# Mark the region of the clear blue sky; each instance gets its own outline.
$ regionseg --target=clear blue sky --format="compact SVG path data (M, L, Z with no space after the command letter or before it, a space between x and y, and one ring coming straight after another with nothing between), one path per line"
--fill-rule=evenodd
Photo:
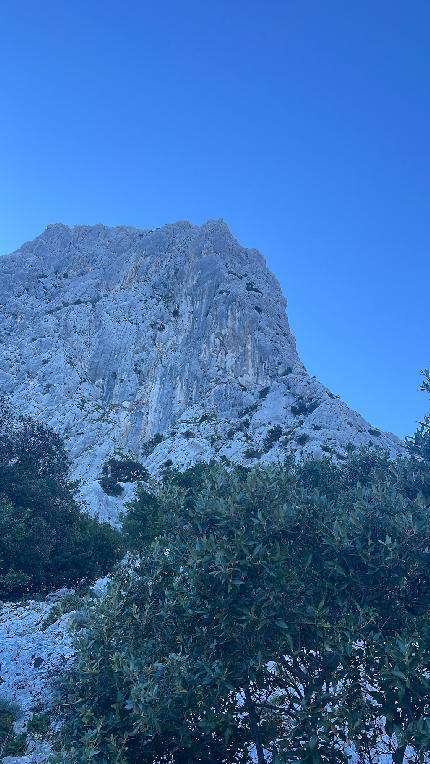
M289 317L303 359L309 370L377 426L404 435L411 432L430 403L419 389L420 369L430 364L429 330L430 218L430 0L176 0L152 2L132 0L15 0L0 3L0 254L10 251L37 235L49 222L125 224L151 228L184 218L196 223L222 216L243 244L260 248L289 298Z

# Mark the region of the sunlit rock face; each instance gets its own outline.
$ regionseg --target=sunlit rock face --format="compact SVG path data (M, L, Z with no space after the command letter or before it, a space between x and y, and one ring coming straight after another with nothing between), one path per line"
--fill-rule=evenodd
M91 512L113 519L122 502L104 495L97 481L103 462L118 449L132 452L155 474L167 462L180 468L212 459L249 465L283 460L286 454L342 457L349 447L373 443L396 453L402 446L393 435L379 433L307 373L298 356L285 312L286 302L277 283L258 251L242 248L222 221L211 221L200 227L182 222L151 231L128 228L49 226L41 236L0 260L0 393L7 393L16 409L42 418L65 437L72 460L74 475L82 481L82 495Z

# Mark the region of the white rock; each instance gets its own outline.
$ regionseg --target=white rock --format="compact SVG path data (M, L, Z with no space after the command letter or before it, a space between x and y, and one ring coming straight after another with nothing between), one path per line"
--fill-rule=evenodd
M61 674L73 656L73 652L68 625L71 615L67 613L55 623L44 629L44 622L55 603L30 601L26 605L6 603L0 605L0 696L18 705L22 714L16 725L16 731L20 733L32 715L33 710L37 705L47 710L52 702L53 680ZM23 757L7 757L3 759L4 764L36 764L47 761L50 748L48 743L30 739L27 755Z
M356 446L374 443L397 453L403 446L393 435L380 434L307 373L298 356L285 313L286 300L259 252L241 247L222 221L210 221L199 228L183 222L152 231L127 228L49 226L41 236L0 260L0 391L9 395L16 409L41 417L65 437L88 510L114 523L129 493L120 499L103 494L98 482L102 464L118 447L143 459L154 474L170 459L178 468L223 457L237 463L279 461L288 451L298 456L324 453L321 446L342 454L349 443ZM156 433L162 433L164 441L145 457L145 445ZM283 434L270 445L267 434L277 424Z

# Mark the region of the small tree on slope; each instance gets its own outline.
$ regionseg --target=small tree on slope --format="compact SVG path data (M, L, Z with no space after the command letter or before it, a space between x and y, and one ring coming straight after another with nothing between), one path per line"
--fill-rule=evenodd
M3 399L0 403L0 598L9 599L36 592L42 592L65 585L74 585L82 579L90 579L108 570L118 555L118 534L106 525L102 525L81 512L73 496L75 486L68 481L69 462L60 437L46 426L26 417L16 417Z

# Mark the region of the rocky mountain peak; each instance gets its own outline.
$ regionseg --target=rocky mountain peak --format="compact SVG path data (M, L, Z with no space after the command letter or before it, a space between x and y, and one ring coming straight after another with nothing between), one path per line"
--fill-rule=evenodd
M104 494L98 482L102 463L118 449L130 451L155 473L168 463L182 468L201 460L249 464L282 460L286 454L342 457L348 448L373 443L397 452L402 446L394 436L379 433L307 373L298 356L285 311L286 303L279 285L259 252L241 247L223 221L214 220L197 227L183 221L150 231L124 227L51 225L33 241L0 260L0 392L9 396L16 409L39 416L64 435L73 461L75 476L82 480L82 494L91 511L114 518L119 501Z

